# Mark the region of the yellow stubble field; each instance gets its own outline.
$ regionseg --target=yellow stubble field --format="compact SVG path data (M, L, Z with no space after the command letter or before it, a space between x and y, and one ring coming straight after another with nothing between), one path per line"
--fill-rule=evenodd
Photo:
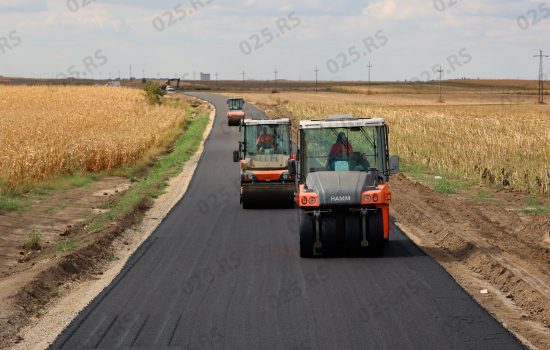
M170 105L154 106L147 104L141 90L108 87L46 86L0 86L0 193L20 189L28 185L56 175L111 170L122 165L129 165L142 158L151 150L173 140L185 118L185 111Z

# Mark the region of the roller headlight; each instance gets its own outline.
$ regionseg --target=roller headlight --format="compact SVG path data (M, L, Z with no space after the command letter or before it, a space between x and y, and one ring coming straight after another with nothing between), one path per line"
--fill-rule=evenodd
M255 178L253 174L248 173L244 173L243 175L242 173L242 180L245 181L253 181Z
M293 178L293 176L291 174L287 173L283 173L280 178L281 180L285 181L292 180Z
M370 195L366 195L364 198L365 202L370 202L371 200L371 196Z

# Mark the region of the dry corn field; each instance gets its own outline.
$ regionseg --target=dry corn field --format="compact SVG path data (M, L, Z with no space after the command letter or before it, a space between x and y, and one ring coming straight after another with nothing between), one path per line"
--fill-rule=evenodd
M0 190L4 192L19 189L53 175L110 170L122 165L132 164L157 147L161 147L174 138L185 117L184 109L167 106L150 106L145 102L142 91L121 88L99 87L16 87L0 86Z
M489 104L460 104L451 102L444 104L434 103L435 97L424 97L423 104L411 104L407 97L405 101L399 96L322 93L299 93L257 94L244 94L247 99L271 110L271 114L288 114L297 119L323 118L332 114L352 114L358 116L382 116L390 123L391 145L392 153L400 155L408 164L417 163L471 180L483 180L498 186L502 185L535 193L546 190L550 182L550 107L535 104L532 100L517 105L507 99L508 105L495 104L503 97L494 95Z

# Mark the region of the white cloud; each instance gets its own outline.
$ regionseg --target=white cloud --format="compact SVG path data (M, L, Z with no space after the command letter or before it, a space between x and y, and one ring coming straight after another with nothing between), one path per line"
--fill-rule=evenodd
M363 12L368 18L380 20L387 20L391 21L394 20L417 19L417 20L431 12L435 12L430 2L417 0L380 0L371 4L364 8Z

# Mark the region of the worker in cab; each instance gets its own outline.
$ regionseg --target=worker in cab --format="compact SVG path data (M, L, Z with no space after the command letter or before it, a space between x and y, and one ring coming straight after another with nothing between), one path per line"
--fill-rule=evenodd
M256 145L258 151L270 150L274 149L275 146L274 141L274 137L268 132L268 128L264 126L261 130L260 136L257 138Z
M337 137L336 142L332 146L329 152L328 160L328 164L329 170L335 170L335 162L340 161L349 161L350 156L353 152L353 148L344 132L340 132Z

